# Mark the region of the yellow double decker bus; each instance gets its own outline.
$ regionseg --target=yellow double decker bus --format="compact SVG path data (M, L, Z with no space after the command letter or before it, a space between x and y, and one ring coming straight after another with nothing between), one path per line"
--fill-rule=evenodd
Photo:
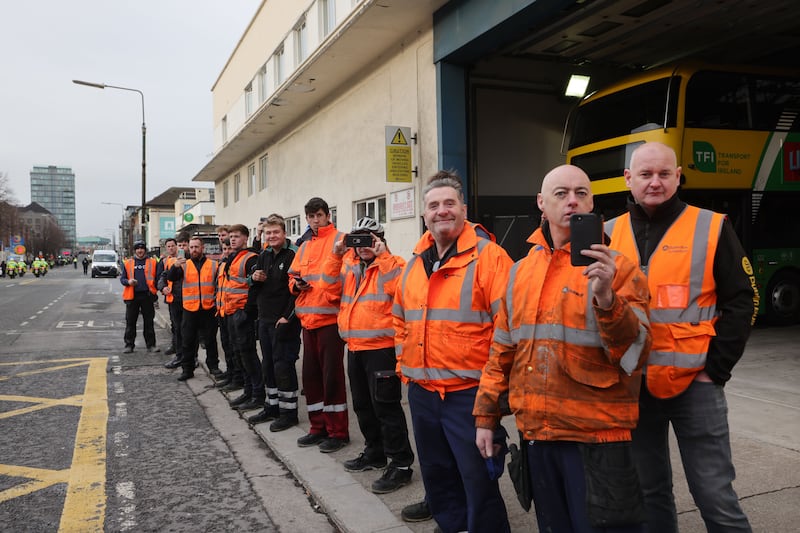
M623 175L633 149L645 142L661 142L674 148L682 168L681 198L690 203L727 214L750 256L760 297L760 314L766 314L775 323L793 323L800 320L800 218L796 213L800 208L800 72L758 68L682 64L647 71L587 96L576 109L569 121L570 138L567 161L585 170L590 175L597 210L608 219L624 211L628 194Z

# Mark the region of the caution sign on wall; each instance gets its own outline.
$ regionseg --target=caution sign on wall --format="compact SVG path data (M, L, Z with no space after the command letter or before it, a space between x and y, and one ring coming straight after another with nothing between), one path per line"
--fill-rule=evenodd
M386 182L403 182L410 183L412 180L412 150L410 142L411 138L411 131L410 127L391 126L385 126L386 152Z

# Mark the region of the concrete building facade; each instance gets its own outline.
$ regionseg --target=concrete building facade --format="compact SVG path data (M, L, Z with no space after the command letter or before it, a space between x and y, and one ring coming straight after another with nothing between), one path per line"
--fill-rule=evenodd
M68 247L74 247L76 243L75 175L70 167L48 166L34 166L30 173L30 190L31 202L37 203L49 211L54 215L66 238Z

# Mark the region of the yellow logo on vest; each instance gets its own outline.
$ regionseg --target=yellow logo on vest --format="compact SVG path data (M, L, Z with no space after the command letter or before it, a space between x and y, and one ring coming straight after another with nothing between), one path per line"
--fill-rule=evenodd
M748 257L743 257L742 260L742 267L744 271L748 276L752 276L754 273L753 269L749 260Z

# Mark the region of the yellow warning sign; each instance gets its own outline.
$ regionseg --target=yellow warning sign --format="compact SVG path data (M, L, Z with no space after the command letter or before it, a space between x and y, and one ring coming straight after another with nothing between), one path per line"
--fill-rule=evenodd
M385 126L386 156L386 182L404 182L408 183L412 182L412 150L408 140L411 136L411 132L409 127L392 126Z
M402 131L400 128L398 128L391 142L392 145L408 145L408 144L407 140Z

